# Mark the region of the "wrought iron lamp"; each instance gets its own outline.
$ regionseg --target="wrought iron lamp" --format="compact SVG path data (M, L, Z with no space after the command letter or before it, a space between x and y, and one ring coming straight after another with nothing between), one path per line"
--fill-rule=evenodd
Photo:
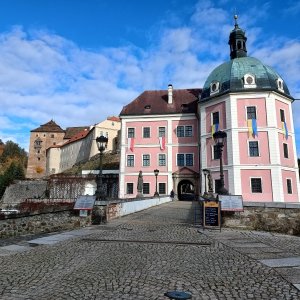
M96 200L102 200L103 198L103 194L102 177L102 171L103 157L103 153L107 146L108 140L108 138L102 135L96 138L96 140L97 146L100 153L100 160L99 169L99 173L97 177L97 185L96 196Z
M159 173L159 171L160 170L156 169L155 168L154 173L156 180L156 190L154 194L154 197L159 197L159 194L157 188L157 177Z

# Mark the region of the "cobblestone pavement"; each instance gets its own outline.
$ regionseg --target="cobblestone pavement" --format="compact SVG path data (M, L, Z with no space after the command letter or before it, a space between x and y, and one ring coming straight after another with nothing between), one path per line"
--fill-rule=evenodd
M299 272L297 256L300 258L299 237L292 237L267 233L224 229L220 231L206 230L193 226L192 221L193 211L191 202L172 202L112 221L105 225L99 225L65 234L51 236L48 240L38 239L34 241L19 241L14 245L0 247L0 299L7 300L30 299L105 299L127 299L166 300L164 293L171 290L178 290L190 293L193 299L300 299L300 282L291 270ZM40 246L29 247L29 243ZM292 259L286 267L287 263L286 259ZM285 269L280 273L277 269Z

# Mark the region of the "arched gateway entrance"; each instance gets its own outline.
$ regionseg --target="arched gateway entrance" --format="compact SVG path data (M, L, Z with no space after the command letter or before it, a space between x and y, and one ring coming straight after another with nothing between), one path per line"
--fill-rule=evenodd
M172 174L173 180L173 189L176 194L177 199L180 200L190 200L197 199L199 194L199 173L196 172L186 167L184 167L177 171Z
M177 189L178 200L194 200L195 198L195 190L194 186L192 182L188 180L183 180L179 182Z

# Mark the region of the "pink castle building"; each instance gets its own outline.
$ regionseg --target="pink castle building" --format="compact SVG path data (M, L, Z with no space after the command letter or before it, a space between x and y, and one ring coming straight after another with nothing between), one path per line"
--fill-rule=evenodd
M293 97L291 96L284 80L277 72L257 59L247 56L246 37L244 32L238 25L235 16L235 26L229 36L230 61L223 63L212 71L205 82L203 89L189 89L175 90L170 84L167 91L146 91L122 109L120 116L122 124L120 175L120 198L136 197L137 193L138 174L142 170L143 178L143 196L153 196L156 190L161 194L168 194L173 190L180 200L189 195L200 195L206 190L202 170L207 168L211 174L214 192L218 192L220 181L219 153L212 135L218 129L227 133L223 154L225 188L233 195L242 195L245 201L280 202L299 202L299 180L292 110ZM159 170L156 183L155 169Z
M156 191L161 195L165 195L170 193L173 188L176 193L181 194L181 191L189 191L192 195L195 190L199 190L199 121L196 114L198 102L198 97L201 90L197 89L183 90L173 90L172 84L168 86L168 91L146 91L131 103L124 107L120 115L121 121L121 148L120 171L120 188L119 196L122 198L135 197L137 193L138 172L142 171L143 177L143 190L142 192L144 196L153 196ZM154 172L155 168L160 171L157 177L157 186Z

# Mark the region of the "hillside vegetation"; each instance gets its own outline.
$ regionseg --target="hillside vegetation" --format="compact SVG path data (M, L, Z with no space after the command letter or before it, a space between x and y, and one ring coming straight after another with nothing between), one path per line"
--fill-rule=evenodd
M6 187L10 185L14 180L20 180L25 179L25 172L27 164L28 157L27 152L23 149L17 144L11 141L8 141L4 144L0 138L0 151L1 149L0 156L0 198L2 197L5 191Z

